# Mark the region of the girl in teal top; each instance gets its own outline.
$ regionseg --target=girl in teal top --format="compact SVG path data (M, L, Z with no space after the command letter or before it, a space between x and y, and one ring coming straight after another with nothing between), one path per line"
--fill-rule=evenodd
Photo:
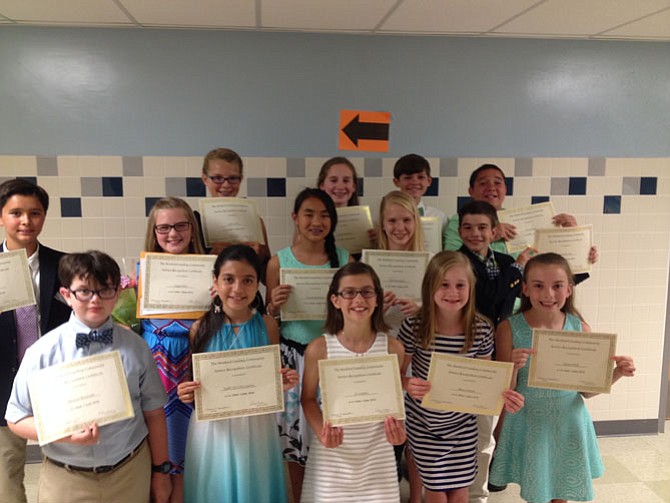
M604 470L592 421L583 399L591 397L593 393L544 389L528 386L528 356L532 357L532 329L543 329L590 332L590 327L582 320L573 303L574 279L567 262L560 254L546 253L531 258L526 264L520 312L499 324L495 341L498 361L515 361L513 384L525 398L525 407L515 414L505 416L489 479L492 484L500 486L510 483L519 484L521 497L526 501L534 503L577 501L591 501L594 497L592 479L602 476ZM630 356L614 356L613 382L625 376L633 376L635 369L634 362Z
M291 286L279 282L281 268L293 268L316 269L338 268L351 260L347 251L335 246L334 235L337 219L335 206L330 196L320 189L307 188L298 194L295 201L292 216L295 226L295 237L293 245L283 249L273 256L268 264L266 276L267 292L266 307L268 314L278 319L281 305L286 302L290 294ZM278 415L278 419L284 459L289 462L289 471L295 501L300 501L302 482L308 447L307 423L300 404L301 386L299 385L285 394L285 412ZM282 322L280 328L283 365L297 370L302 380L304 351L308 343L323 333L323 321L292 321Z

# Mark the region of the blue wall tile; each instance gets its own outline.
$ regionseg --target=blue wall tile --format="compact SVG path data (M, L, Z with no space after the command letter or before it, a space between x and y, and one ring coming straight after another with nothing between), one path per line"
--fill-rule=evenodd
M267 197L286 197L286 182L285 178L267 178Z
M33 184L33 185L37 185L37 177L31 176L17 176L16 178L18 179L25 180Z
M363 197L364 195L364 184L365 180L362 178L358 178L357 183L357 194L359 197Z
M161 197L145 197L145 216L149 216L149 214L151 210L157 201L161 199Z
M71 198L61 197L60 199L61 213L61 217L82 217L81 198L75 197Z
M472 200L469 196L458 196L457 199L457 210L458 210L464 205Z
M439 178L437 177L432 177L432 181L431 184L426 191L425 195L428 196L438 196L439 194Z
M531 204L537 204L546 202L550 201L550 197L548 196L532 196L531 199Z
M102 192L103 196L108 197L123 197L123 181L122 177L102 177Z
M656 195L657 191L657 177L642 177L640 181L640 195Z
M608 214L621 214L621 196L617 195L605 195L604 198L604 202L603 213Z
M186 177L186 195L189 197L206 197L206 188L202 181L201 177Z
M568 195L586 195L587 177L569 177L569 184Z
M507 189L507 193L508 197L513 195L514 183L514 178L512 177L507 177L505 178L505 182Z

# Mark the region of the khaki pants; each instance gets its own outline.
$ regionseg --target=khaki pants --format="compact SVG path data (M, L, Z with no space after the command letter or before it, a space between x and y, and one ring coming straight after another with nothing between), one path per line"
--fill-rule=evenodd
M38 494L38 503L149 503L150 496L151 466L150 451L146 440L137 453L122 465L111 472L98 474L72 470L60 467L45 459L41 467Z
M498 421L499 416L489 416L477 415L478 431L478 451L477 455L478 473L473 483L469 489L469 503L486 503L489 495L488 487L488 480L489 468L495 447L496 443L493 436L493 432Z
M15 435L5 426L0 426L0 495L2 495L2 501L8 503L27 503L24 484L24 468L26 461L26 440Z

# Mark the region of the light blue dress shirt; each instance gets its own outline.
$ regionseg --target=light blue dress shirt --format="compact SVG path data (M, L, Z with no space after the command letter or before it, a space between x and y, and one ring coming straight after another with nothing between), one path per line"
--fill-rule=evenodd
M107 346L94 341L87 347L78 349L75 344L77 332L90 332L90 328L83 324L73 313L69 321L46 334L27 350L14 382L5 417L7 421L14 423L34 415L28 384L31 375L44 368L90 356L118 350L123 364L135 416L131 419L101 426L99 444L90 446L67 443L53 443L43 446L43 451L46 456L57 461L79 467L95 467L115 464L129 454L148 434L143 412L162 408L166 401L166 395L150 350L144 340L131 331L112 322L111 317L98 330L113 328L113 343Z

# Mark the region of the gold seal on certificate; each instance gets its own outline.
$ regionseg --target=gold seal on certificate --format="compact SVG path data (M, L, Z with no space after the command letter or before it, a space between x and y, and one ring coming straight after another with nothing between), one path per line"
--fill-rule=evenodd
M393 291L397 297L409 299L417 303L421 303L421 284L430 256L429 252L392 251L384 250L371 250L365 249L362 253L361 261L371 266L379 277L384 291Z
M0 312L10 311L18 308L36 304L36 299L34 293L30 270L25 249L14 250L0 253Z
M520 252L535 244L535 232L537 229L554 228L553 219L556 213L552 203L550 202L545 202L518 208L498 211L497 214L500 222L512 224L516 227L517 234L515 238L504 242L509 253Z
M428 380L431 384L431 389L424 397L422 403L423 407L444 411L449 411L483 415L499 415L504 404L502 393L505 389L509 388L513 372L513 363L507 362L500 362L433 352L429 369Z
M186 254L178 255L163 253L144 253L140 262L138 317L154 317L165 314L190 313L190 318L197 318L198 314L208 310L211 303L211 296L208 290L212 283L212 269L216 257L212 255L200 255Z
M533 329L532 348L536 351L530 358L528 385L532 387L593 393L609 393L612 385L612 372L614 363L610 358L615 355L617 334L574 332L539 329Z
M438 217L430 217L422 216L420 220L424 236L424 249L435 254L442 251L442 219Z
M556 227L549 229L539 229L535 231L535 247L540 253L553 252L562 255L568 262L573 273L574 274L590 272L590 264L588 260L589 255L592 244L592 226L571 227Z
M340 359L329 359L319 360L319 377L324 421L328 421L334 426L384 421L387 416L392 416L400 420L405 418L404 400L397 355L372 356Z
M40 445L44 445L68 436L82 430L84 426L95 422L101 426L134 417L134 412L119 350L87 357L41 369L31 376L28 384L32 402L36 428Z
M326 320L327 292L333 276L338 269L317 269L281 268L280 273L280 284L292 285L291 291L287 300L280 308L281 317L282 321L307 320Z
M373 228L372 220L369 206L350 206L336 208L337 214L337 226L334 234L337 245L348 250L350 254L359 253L365 248L371 247L368 231Z
M199 200L199 207L201 216L203 236L207 247L211 247L215 242L227 242L231 243L244 242L256 242L265 244L259 215L256 204L253 200L223 197L221 198L208 198Z
M282 383L280 354L278 345L265 346L245 349L193 354L193 377L202 385L195 393L195 412L198 421L216 420L265 414L284 411L284 397Z

